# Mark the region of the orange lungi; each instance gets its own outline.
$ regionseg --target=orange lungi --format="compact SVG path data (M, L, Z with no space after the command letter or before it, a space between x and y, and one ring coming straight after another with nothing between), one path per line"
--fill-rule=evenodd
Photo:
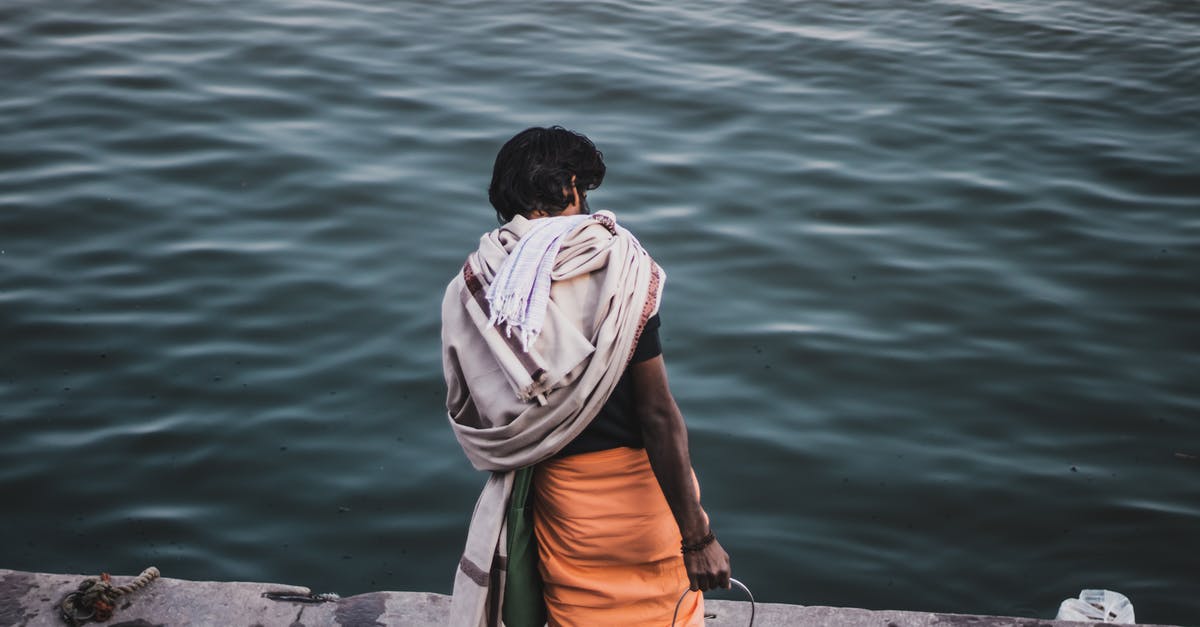
M681 592L689 585L680 549L680 532L650 465L645 450L622 447L550 460L538 465L534 480L534 525L550 626L640 625L667 627ZM700 593L689 593L680 606L676 626L703 627L703 599Z

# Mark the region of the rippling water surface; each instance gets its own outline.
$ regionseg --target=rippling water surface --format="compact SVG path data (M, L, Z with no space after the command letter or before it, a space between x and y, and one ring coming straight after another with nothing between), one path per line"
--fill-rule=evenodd
M668 270L663 337L674 390L688 419L706 506L741 578L763 601L1049 617L1082 587L1107 587L1131 596L1141 622L1200 623L1200 391L1200 95L1200 6L1186 1L670 2L212 3L7 0L0 9L0 484L5 505L0 567L45 571L133 573L152 563L178 578L282 581L345 594L390 588L447 592L481 476L471 470L445 424L438 338L441 288L494 219L485 191L498 145L525 126L558 123L588 133L605 153L610 174L591 205L614 210Z

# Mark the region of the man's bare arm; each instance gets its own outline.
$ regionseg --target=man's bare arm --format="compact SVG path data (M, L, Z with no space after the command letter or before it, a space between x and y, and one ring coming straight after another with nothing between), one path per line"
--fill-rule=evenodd
M630 365L635 405L641 425L649 462L678 525L683 542L690 545L701 543L710 532L708 517L701 506L692 471L686 427L681 413L669 390L664 359L660 356ZM728 588L731 571L729 556L715 539L702 549L683 553L691 589L701 591L719 587Z

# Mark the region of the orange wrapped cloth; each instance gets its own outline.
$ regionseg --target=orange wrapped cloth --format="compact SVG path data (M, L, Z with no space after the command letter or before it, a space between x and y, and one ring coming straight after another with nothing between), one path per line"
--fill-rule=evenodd
M681 553L679 530L650 465L645 449L616 448L548 460L538 465L534 480L534 525L550 626L644 625L658 627L669 625L679 596L689 585ZM690 592L680 606L676 626L703 627L703 596Z

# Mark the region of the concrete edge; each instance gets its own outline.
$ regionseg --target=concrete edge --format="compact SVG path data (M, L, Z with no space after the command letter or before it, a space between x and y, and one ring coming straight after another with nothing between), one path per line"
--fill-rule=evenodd
M190 581L163 577L120 600L116 612L107 627L203 626L298 627L333 625L341 627L371 627L399 625L445 625L448 618L450 601L449 595L424 592L379 591L333 600L318 600L309 588L291 585L253 582ZM1077 627L1088 623L1025 618L795 605L759 602L754 609L756 627L776 627L800 625L839 627ZM30 572L0 569L0 626L57 627L65 624L58 615L58 603L89 576ZM748 624L751 608L747 601L706 600L706 627L734 627ZM126 584L133 576L113 576L114 585Z

